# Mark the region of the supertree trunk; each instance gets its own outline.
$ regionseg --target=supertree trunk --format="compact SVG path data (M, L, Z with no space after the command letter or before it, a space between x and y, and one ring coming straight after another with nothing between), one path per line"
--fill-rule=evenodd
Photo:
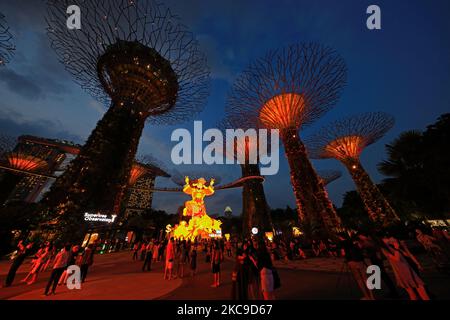
M244 182L243 189L243 206L242 210L243 212L242 216L243 220L243 237L249 237L252 227L257 227L259 231L259 236L264 237L264 232L268 232L273 230L269 207L267 204L263 184L260 180L254 179ZM261 176L258 164L241 164L242 173L242 177L255 176Z
M382 194L377 186L374 184L358 159L345 159L343 162L352 177L358 192L362 200L370 218L373 221L377 224L384 226L388 226L400 220L399 217Z
M120 204L126 189L131 169L145 122L145 118L131 108L117 104L113 104L101 119L76 158L72 162L62 176L58 178L44 199L44 203L51 208L62 217L66 215L76 215L81 222L81 214L86 210L105 211L118 214L120 208Z
M299 219L302 223L310 227L314 236L323 238L326 237L333 237L335 233L335 229L340 226L340 221L328 196L323 184L309 161L305 147L299 137L296 129L286 129L281 132L281 138L284 146L290 169L291 181L295 197Z

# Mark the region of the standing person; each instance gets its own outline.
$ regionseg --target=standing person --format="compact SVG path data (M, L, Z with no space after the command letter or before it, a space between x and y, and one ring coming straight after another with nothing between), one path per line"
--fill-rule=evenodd
M153 256L153 249L154 251L153 245L153 241L150 241L146 247L146 251L144 263L142 269L144 272L146 267L148 272L149 271L151 270L151 264Z
M165 241L164 241L160 243L158 250L158 262L162 261L163 259L165 249L166 245Z
M81 282L84 283L87 276L89 267L93 264L93 260L94 254L93 245L89 244L85 249L81 259L81 264L80 268L81 276Z
M133 255L132 257L133 261L137 260L138 258L138 252L140 247L140 243L138 242L137 241L134 245L133 250Z
M236 261L234 269L232 273L232 292L231 296L232 300L248 300L248 270L246 269L244 251L238 248L236 251Z
M140 247L139 254L140 260L143 261L144 261L145 257L146 246L147 246L146 242L144 241L143 241Z
M195 244L192 248L192 250L190 253L190 263L191 277L194 277L196 273L197 265L197 247Z
M260 273L261 285L261 290L264 300L275 300L274 289L275 291L274 282L274 267L269 253L265 245L263 243L259 245L257 256L257 261L253 260L254 264L256 261L256 265Z
M357 244L354 240L342 232L339 236L341 251L344 251L345 261L350 271L357 284L364 295L363 299L368 300L375 300L373 293L366 285L367 277L367 272L366 274L367 267L364 261L364 257L363 252L358 243Z
M181 243L180 250L179 271L178 269L179 275L179 277L182 278L184 277L184 269L187 262L188 264L189 260L189 253L187 245L185 240L184 239Z
M416 263L419 268L421 268L417 260L408 252L402 249L398 240L392 237L388 238L383 238L383 242L387 245L381 249L388 260L393 270L398 286L406 290L411 300L430 300L423 281L415 271L406 258L407 257Z
M44 265L45 265L50 254L50 248L48 243L45 247L41 248L36 255L36 258L32 269L28 274L21 282L26 282L28 286L29 285L33 284L37 279L37 277L39 273L42 269ZM31 276L31 280L27 280L30 278Z
M4 286L5 287L10 287L12 284L14 280L17 271L24 261L27 256L31 251L33 247L33 242L31 242L27 245L25 246L23 241L20 241L17 247L17 253L12 263L5 281Z
M157 241L156 241L153 247L153 256L152 258L154 263L158 261L158 258L160 247L161 246L159 242Z
M70 244L66 244L64 248L56 255L54 264L52 272L46 287L45 290L45 296L49 295L49 291L51 287L52 289L51 293L55 295L56 288L59 280L62 274L66 268L67 267L70 256L71 245Z
M379 267L381 274L381 278L387 286L389 290L389 297L395 299L400 298L396 287L394 283L386 271L384 266L383 255L380 248L377 244L371 237L367 235L362 233L357 233L358 242L363 250L364 255L369 259L371 264Z
M76 246L73 246L71 251L67 267L64 271L62 275L59 280L58 285L66 284L67 280L67 279L69 276L68 271L67 273L67 268L71 266L76 264L77 259L80 247L79 245L74 245Z
M220 265L223 260L223 252L220 247L219 243L215 240L211 255L211 262L213 277L213 283L210 287L219 287L220 285Z
M232 256L232 245L230 241L228 241L227 240L226 245L227 256L230 257Z
M164 279L171 280L172 278L173 267L174 263L175 253L174 244L173 242L174 240L173 236L169 241L167 245L166 252L166 257L165 268Z

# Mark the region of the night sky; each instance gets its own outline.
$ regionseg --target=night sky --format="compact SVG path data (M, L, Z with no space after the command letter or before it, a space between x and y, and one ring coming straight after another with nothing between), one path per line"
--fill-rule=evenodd
M385 145L397 137L403 131L413 129L423 130L426 125L433 123L440 114L450 111L450 0L385 1L343 0L339 1L267 0L169 0L164 1L195 34L207 56L212 78L211 93L204 111L194 119L203 121L204 128L213 127L224 117L224 106L227 92L238 74L251 60L265 54L266 50L302 41L313 41L334 47L344 58L348 67L348 83L338 104L321 119L300 134L305 137L330 121L361 112L384 111L395 115L396 125L383 139L368 148L362 155L362 163L376 182L383 178L376 170L376 164L385 158ZM82 143L88 136L106 109L74 83L70 75L58 61L47 40L44 17L46 7L41 0L0 0L0 10L7 18L16 42L17 50L10 64L0 69L0 132L14 135L29 134L52 138L60 138ZM139 148L139 154L151 154L171 169L175 167L170 160L170 150L175 143L170 142L170 135L174 128L193 128L193 121L176 126L146 126ZM282 151L280 156L281 167L278 175L266 177L265 190L271 208L294 206L294 199L290 183L287 163ZM313 162L317 169L338 169L344 172L343 177L328 186L330 197L340 207L345 192L355 188L344 168L335 160L322 160ZM218 192L206 202L209 213L221 213L229 205L237 215L241 209L241 189ZM181 194L158 193L154 197L154 208L173 212L188 198ZM366 8L372 4L380 5L382 12L382 30L371 31L366 28ZM209 170L221 175L224 183L240 176L240 167L235 164L207 168L203 166L197 170ZM174 186L170 181L158 177L157 186ZM196 170L195 166L175 168L180 172Z

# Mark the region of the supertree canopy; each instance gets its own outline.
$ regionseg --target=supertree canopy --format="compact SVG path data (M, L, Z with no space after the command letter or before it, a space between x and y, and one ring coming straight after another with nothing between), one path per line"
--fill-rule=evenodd
M320 170L319 169L318 174L324 185L327 185L334 181L338 179L342 176L342 172L338 170Z
M169 177L170 175L167 173L157 165L153 157L147 155L145 156L141 156L136 159L133 164L131 170L129 181L129 186L132 186L142 177L149 175L156 177L157 176Z
M0 66L6 65L10 60L13 56L15 49L15 47L13 43L13 37L11 33L10 32L9 27L5 19L5 17L1 12L0 15Z
M80 85L100 101L110 103L110 107L91 134L79 155L65 172L55 183L44 201L51 207L56 207L59 214L86 208L118 212L124 192L129 180L132 166L141 134L146 120L155 123L175 123L189 118L202 109L209 91L209 70L206 65L206 58L198 49L198 44L194 37L166 7L151 0L100 0L96 1L74 0L49 0L47 17L49 38L62 63ZM68 5L78 5L81 9L81 30L69 30L66 25Z
M248 179L243 183L242 194L242 219L243 227L242 229L244 237L249 237L253 227L257 227L259 231L258 235L263 236L265 232L273 231L273 227L270 214L270 209L267 203L263 183L264 179ZM260 159L256 159L257 164L250 161L250 154L258 155L260 149L258 145L259 141L258 131L256 131L256 139L252 140L248 136L243 139L235 139L232 150L226 145L222 146L225 151L225 156L238 162L241 167L242 178L251 177L261 177L260 167L258 163ZM238 121L228 118L222 121L218 127L224 132L228 129L234 129L239 128ZM270 152L270 145L267 145L266 151Z
M346 81L346 66L344 61L333 49L316 44L308 43L302 43L289 46L283 49L268 52L266 56L255 61L239 76L230 92L226 109L228 116L239 121L240 126L249 127L263 127L280 130L280 135L284 145L291 172L291 179L296 199L298 213L301 221L310 225L315 234L325 236L332 233L339 222L338 217L319 178L309 160L304 146L298 135L298 130L319 118L337 103Z
M372 181L364 169L360 161L360 155L364 148L380 139L394 124L394 118L386 113L378 112L372 112L346 118L340 121L336 121L321 129L320 131L308 138L307 143L309 153L312 158L321 159L334 158L340 160L348 170L354 181L368 213L370 217L374 222L385 225L389 225L399 219L395 212L378 188Z

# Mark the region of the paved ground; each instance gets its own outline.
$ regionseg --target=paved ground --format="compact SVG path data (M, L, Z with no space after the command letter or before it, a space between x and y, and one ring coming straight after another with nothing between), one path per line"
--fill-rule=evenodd
M188 277L168 281L163 279L163 263L156 263L150 272L141 272L142 261L131 261L131 252L122 252L104 255L96 255L94 264L91 269L86 282L80 290L69 290L63 286L58 287L57 294L49 297L42 296L44 288L50 272L41 273L38 283L28 286L19 282L24 277L30 266L26 263L20 268L13 286L9 288L0 288L0 299L40 299L44 300L55 299L135 299L139 300L154 299L227 299L231 298L231 274L234 263L233 259L227 258L222 267L222 282L219 288L211 288L212 276L210 269L210 264L205 262L205 257L201 253L198 258L198 273L194 278ZM325 258L315 258L302 261L286 262L276 262L283 286L275 292L278 299L360 299L360 294L349 274L342 271L342 260ZM431 290L439 299L450 299L450 277L430 271L425 274L425 279L429 285ZM0 265L0 281L3 282L9 266L8 262L2 261ZM377 297L384 298L383 294L377 293Z

